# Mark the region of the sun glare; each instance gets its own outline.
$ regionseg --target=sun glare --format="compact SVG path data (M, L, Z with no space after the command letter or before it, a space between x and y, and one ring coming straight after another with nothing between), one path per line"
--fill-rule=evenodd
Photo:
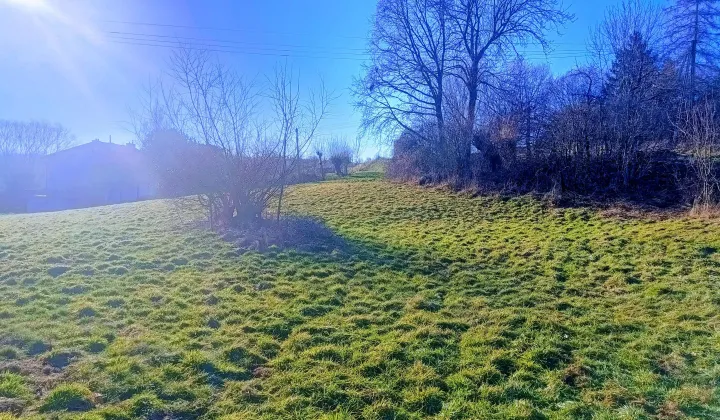
M15 6L32 12L41 13L52 12L52 7L48 4L46 0L0 0L0 3L4 2L12 6Z
M13 38L16 45L20 46L20 50L30 55L41 58L43 62L48 63L61 72L65 78L75 84L78 90L91 99L93 95L87 83L87 77L82 68L83 62L87 67L89 58L99 54L97 47L100 43L100 37L88 19L90 7L75 8L68 4L57 0L0 0L0 7L5 6L9 7L16 17L15 22L21 22L24 28L32 27L32 31L26 36Z

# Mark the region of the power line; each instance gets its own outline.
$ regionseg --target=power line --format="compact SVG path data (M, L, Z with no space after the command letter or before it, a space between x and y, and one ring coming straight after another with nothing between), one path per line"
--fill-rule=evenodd
M314 59L332 59L345 60L366 61L362 58L346 57L318 56L313 56L293 54L286 54L268 53L249 51L233 50L209 48L197 48L192 46L180 45L181 48L189 50L194 50L210 52L231 53L235 54L248 55L270 56L281 57L311 58ZM119 40L112 40L111 38L110 43L132 45L174 49L179 47L176 45L169 45L150 43L138 42Z
M223 44L235 44L245 46L250 46L251 49L265 49L271 51L294 51L285 48L298 48L311 50L315 51L301 51L308 53L321 53L352 55L363 56L369 56L365 48L333 48L317 47L305 45L289 44L279 44L257 43L242 41L178 36L118 31L107 31L108 36L115 39L133 40L147 42L159 42L163 43L172 42L180 44L180 40L211 42L216 44L198 43L190 42L187 44L228 48L236 48L229 45L220 45ZM530 51L523 54L529 56L551 56L559 54L568 55L566 54L585 53L587 50L573 49L560 49L547 53L536 51ZM284 49L278 49L275 47L281 47ZM133 37L140 37L139 39Z
M207 43L183 43L178 40L175 41L162 39L151 39L140 37L128 37L116 35L112 35L108 39L117 40L134 41L145 42L149 42L161 45L166 44L170 44L181 48L186 45L200 47L207 47L220 48L242 51L249 51L247 49L239 50L239 47L235 47L221 44ZM312 54L314 53L321 54L336 54L350 56L368 57L366 54L342 52L324 51L297 51L285 48L269 48L265 47L261 48L255 47L247 47L250 51L257 50L264 52L270 51L273 52L279 52L292 53L296 52Z
M297 51L290 49L286 49L250 47L246 49L221 44L199 43L184 44L179 41L162 40L139 37L128 37L113 35L108 38L111 42L121 44L169 48L180 48L213 52L229 53L270 56L325 59L338 59L364 61L372 56L368 54L358 53L324 51ZM559 51L555 53L528 52L519 55L531 59L557 59L584 58L574 52L570 51Z
M174 48L179 47L193 50L250 55L305 58L350 60L363 61L372 57L361 48L330 48L291 44L266 44L235 40L178 36L138 32L116 31L105 31L112 43L160 48ZM540 51L529 51L518 55L531 59L581 59L586 57L588 52L584 50L572 49L560 49L547 53ZM242 29L181 25L159 23L105 20L103 22L129 25L192 29L217 30L237 32L254 32L249 30ZM363 37L341 37L344 38L367 39ZM180 40L193 41L185 44ZM307 51L296 51L301 48ZM234 44L239 46L229 45L222 44Z
M126 21L110 20L101 20L101 22L137 26L165 27L183 29L192 29L209 30L233 32L256 33L268 33L282 35L293 35L291 36L303 35L300 33L294 32L287 32L260 30L256 30L232 28L226 28L207 26L197 26L159 23L147 22ZM330 37L349 39L357 39L368 40L367 36L357 36L335 35ZM553 45L573 45L577 46L586 45L582 42L552 42ZM530 42L531 45L540 45L538 42ZM323 37L328 38L324 34Z
M140 32L106 31L105 33L111 36L136 36L145 38L149 41L155 41L154 37L166 39L211 42L229 44L246 45L250 46L254 45L266 47L284 47L288 48L319 49L319 47L309 45L287 44L266 43L242 41L228 39L206 38L202 38L172 35L152 34ZM362 52L357 55L366 55L367 48L347 48L329 47L327 51L320 51L333 53L338 52ZM585 49L564 49L553 50L548 54L563 53L585 53ZM544 55L545 53L541 51L529 51L528 54L540 54ZM325 47L320 47L320 49L325 49Z
M347 129L356 128L357 126L356 124L352 124L340 126L324 125L325 124L321 125L321 126L323 130L343 130Z
M351 56L343 56L315 55L297 54L289 50L285 53L274 52L274 53L258 51L250 51L235 49L229 49L230 47L219 46L219 48L196 47L191 45L187 45L179 44L175 45L169 44L160 44L153 42L140 39L117 39L109 38L110 43L138 46L143 46L157 48L173 49L182 48L188 50L236 54L243 55L250 55L276 57L293 58L325 59L332 60L368 61L369 56L362 58ZM577 55L559 55L555 56L549 55L536 55L524 54L523 57L531 59L581 59L586 57Z
M170 28L187 29L213 30L216 31L239 32L252 33L267 33L296 36L301 34L295 33L272 31L261 31L245 29L212 27L210 26L199 26L183 25L145 22L126 21L108 20L102 20L102 22L138 26L166 27ZM367 39L367 37L353 36L338 36L335 38L354 39Z
M218 31L248 33L261 33L282 35L299 36L304 34L296 32L288 32L231 28L227 28L208 26L198 26L148 22L109 20L100 20L100 22L136 26L142 26L159 27L183 29L211 30ZM333 36L322 35L325 38L331 37L345 39L354 39L367 40L368 36L331 35ZM556 45L579 46L585 46L584 42L552 42L549 44ZM537 42L528 42L527 45L542 45Z
M132 32L116 31L106 31L106 34L113 36L137 36L149 38L161 38L168 39L166 38L196 41L204 41L222 43L245 45L259 45L264 46L297 48L316 49L317 47L304 45L286 44L273 44L252 42L233 40L226 40L211 38L203 38L167 35ZM366 52L366 48L332 48L337 50L358 51Z

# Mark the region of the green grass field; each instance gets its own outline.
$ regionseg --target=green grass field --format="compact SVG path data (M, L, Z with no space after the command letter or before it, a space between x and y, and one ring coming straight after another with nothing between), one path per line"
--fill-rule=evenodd
M25 417L105 419L255 418L406 419L433 417L446 419L545 418L720 418L720 222L694 219L620 220L585 209L549 210L533 199L466 198L454 194L360 177L354 180L295 186L286 201L288 215L319 220L286 246L246 252L211 232L192 227L168 203L159 201L49 214L1 216L0 230L0 409Z

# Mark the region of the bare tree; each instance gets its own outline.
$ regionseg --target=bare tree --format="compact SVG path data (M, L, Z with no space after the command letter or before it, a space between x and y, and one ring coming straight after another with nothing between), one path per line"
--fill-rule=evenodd
M316 146L314 150L316 155L318 159L319 172L320 176L323 181L326 179L326 174L324 166L324 159L325 153L322 147L323 146Z
M56 152L70 146L75 140L69 130L59 124L54 124L38 121L32 121L28 122L7 120L0 120L0 156L19 155L29 156L36 155L44 155Z
M545 50L550 49L545 34L549 28L558 28L573 17L561 9L558 0L498 0L494 1L476 0L458 0L453 2L450 11L452 26L454 57L453 74L461 80L467 89L467 110L465 116L465 136L467 140L466 154L470 154L470 143L476 118L476 114L481 84L491 84L498 71L497 65L508 52L515 52L518 47L534 41Z
M32 190L42 188L36 181L39 173L39 165L43 156L64 149L72 144L76 140L66 128L58 124L34 121L27 122L6 120L0 120L0 210L24 210L24 197Z
M691 165L695 181L694 186L693 209L699 212L706 212L719 203L720 181L717 176L717 161L720 154L720 116L717 111L717 105L707 98L694 105L691 104L682 112L678 129L682 146L691 159Z
M152 141L157 133L162 133L164 143L166 135L171 130L181 134L185 132L186 119L183 118L182 101L176 100L177 91L166 86L168 80L158 79L141 88L142 92L136 105L128 108L129 120L126 124L126 128L134 137L139 146L144 147L146 141Z
M355 163L359 163L360 161L360 157L362 152L363 146L364 141L362 136L355 136L355 137L352 144L352 155L355 162Z
M493 107L497 115L504 115L510 120L515 128L518 143L524 148L527 157L532 157L533 147L537 140L541 136L549 109L548 99L552 83L552 76L550 70L545 66L533 66L521 59L517 59L512 62L501 82L500 89L495 91Z
M604 19L591 33L589 48L595 60L595 65L599 67L601 71L609 71L616 55L628 46L634 36L639 35L652 51L659 51L665 34L663 25L662 10L657 4L644 0L623 0L620 4L611 6L607 9ZM666 57L659 57L660 61Z
M448 0L379 0L369 48L371 63L364 66L364 77L355 83L354 93L357 100L356 104L362 111L364 128L392 135L402 131L409 131L418 136L438 140L434 135L417 130L417 125L427 119L435 121L438 136L442 137L444 128L443 91L447 74L449 37L447 19Z
M682 68L688 82L690 95L694 99L697 92L697 80L699 76L706 80L710 76L717 75L719 67L717 63L720 58L720 0L675 0L673 4L666 9L668 16L666 32L667 36L666 46L678 60L683 64Z
M328 159L333 166L333 167L337 176L346 176L349 170L349 166L352 162L353 156L353 150L346 136L332 136L327 143L326 147L328 155Z
M364 126L390 130L394 134L415 135L435 148L428 151L433 154L451 153L456 176L465 179L469 174L469 159L480 91L482 85L491 85L499 70L497 64L509 53L530 42L537 42L544 48L549 47L544 34L548 29L559 26L572 17L560 9L558 0L499 0L490 2L481 0L382 0L379 4L370 50L373 62L365 68L365 77L358 83L355 91L360 108L364 111ZM459 79L467 92L463 112L458 114L457 95L446 96L446 89L454 89L453 77ZM453 127L446 130L446 118L454 119ZM451 101L452 113L445 109L447 100Z
M397 130L388 175L425 184L446 180L464 187L470 178L484 187L530 191L570 191L600 198L619 197L651 200L666 205L682 196L682 187L668 173L687 173L688 160L677 155L678 141L688 142L673 124L688 126L685 121L677 121L683 93L676 54L663 50L666 29L676 25L684 40L683 52L697 43L700 35L712 40L719 0L677 0L670 26L666 26L662 8L648 0L625 0L609 8L602 23L595 29L589 47L597 60L555 79L547 68L525 64L519 50L528 43L549 49L545 33L572 18L556 0L449 0L434 3L446 11L444 30L432 32L436 37L444 33L442 98L415 95L413 90L397 90L398 85L385 83L381 92L397 96L383 96L372 90L388 74L413 84L427 94L439 79L431 60L419 60L411 54L398 65L388 60L384 69L376 66L377 57L385 58L386 51L375 43L374 65L367 67L363 88L356 91L365 111L372 110L365 122ZM395 21L378 19L375 34L395 36L381 46L400 45L417 39L413 30L423 30L426 14L392 14L388 12L410 10L420 2L387 0L377 16L401 16ZM707 55L702 58L696 49L695 58L710 64L711 51L720 46L706 44ZM706 97L715 101L710 89L694 93L695 100ZM416 75L430 68L423 80L403 78L405 74ZM432 112L436 103L440 104L442 119ZM378 97L389 99L381 106L372 106ZM699 201L709 201L707 192ZM399 109L408 113L393 115Z
M282 149L281 158L280 185L278 195L278 205L276 215L277 220L280 220L283 196L288 175L299 169L304 154L311 142L321 121L327 116L329 104L333 95L325 89L324 83L321 79L319 92L311 92L307 103L300 102L299 78L295 76L292 69L285 65L276 67L273 79L269 79L270 89L269 97L275 116L276 126L274 131L280 140ZM295 151L294 158L288 163L288 151L289 143L294 139Z
M600 74L595 68L588 67L575 69L554 81L549 98L552 114L548 116L548 133L543 137L545 144L539 145L542 153L562 156L564 161L571 161L581 159L586 163L591 159L601 155L604 151L602 144L603 139L601 105L603 81L604 76Z
M318 96L312 94L307 104L301 103L295 75L285 66L278 67L273 77L268 79L269 85L268 92L263 96L256 86L231 69L214 60L207 51L179 48L172 53L169 63L169 78L156 86L157 95L144 101L145 120L134 125L152 133L161 130L172 129L188 140L174 143L182 146L182 159L182 166L175 169L177 180L189 183L186 187L198 195L201 204L207 209L209 218L214 227L260 222L270 200L282 198L287 176L297 162L297 156L287 156L294 133L297 149L309 142L327 109L329 97L323 90ZM266 124L258 117L261 98L269 98L276 125Z

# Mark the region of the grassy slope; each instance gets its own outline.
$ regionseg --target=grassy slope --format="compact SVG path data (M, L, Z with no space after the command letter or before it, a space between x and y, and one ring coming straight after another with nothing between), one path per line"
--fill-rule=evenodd
M355 418L412 418L435 415L444 418L558 418L719 417L720 337L719 318L720 223L696 220L616 221L584 210L548 211L531 200L471 199L373 180L296 186L286 201L290 212L321 218L337 236L314 254L287 248L238 255L233 246L210 233L183 228L170 206L154 202L42 215L0 216L0 370L15 372L0 375L0 407L10 397L27 405L24 415L72 407L88 411L88 418L147 418L168 412L173 418L228 415L232 418Z

